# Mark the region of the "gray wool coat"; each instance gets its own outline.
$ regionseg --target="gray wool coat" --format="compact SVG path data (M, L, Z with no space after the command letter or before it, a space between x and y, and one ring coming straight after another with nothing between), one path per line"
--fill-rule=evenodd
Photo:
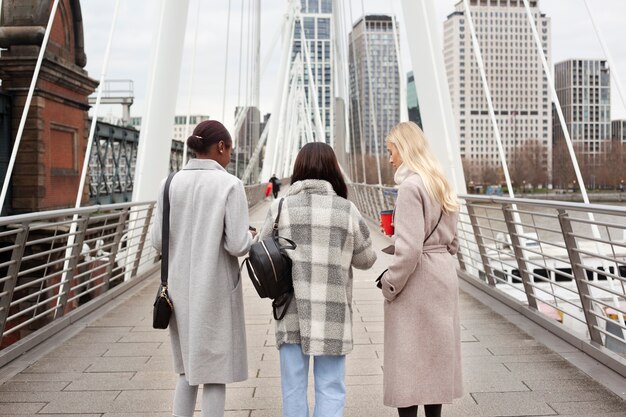
M170 188L170 233L169 292L174 308L169 327L173 354L175 372L185 375L190 385L210 383L232 383L247 379L247 357L243 298L237 258L247 253L252 243L252 237L248 230L248 207L244 187L240 180L228 173L216 161L205 159L193 159L173 178ZM152 242L156 249L161 251L161 225L164 182L159 195L156 215L151 233Z
M295 299L291 303L284 318L276 323L276 345L279 349L284 343L301 345L303 353L309 355L345 355L353 350L352 316L352 268L369 269L377 259L373 250L368 227L354 204L346 199L337 196L329 182L320 180L303 180L291 185L284 200L278 227L279 236L293 240L298 246L295 250L286 251L293 262L292 274ZM276 200L270 209L260 235L261 239L270 237L280 201Z
M395 230L395 252L388 271L382 278L382 288L385 299L384 312L384 404L393 407L407 407L415 405L449 403L462 396L461 356L458 281L454 257L458 247L456 235L458 214L443 215L435 231L424 245L424 240L435 226L441 212L440 205L431 200L419 175L411 174L399 186L394 222Z

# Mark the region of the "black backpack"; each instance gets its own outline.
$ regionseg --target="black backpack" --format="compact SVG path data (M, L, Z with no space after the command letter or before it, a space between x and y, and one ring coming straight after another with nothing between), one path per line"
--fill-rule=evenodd
M272 236L252 245L247 258L243 261L242 266L246 265L249 276L257 292L261 298L272 298L273 313L275 320L281 320L285 315L293 296L292 267L292 261L288 256L285 250L294 250L297 245L291 240L278 236L278 224L284 198L279 201L278 213L273 226ZM286 245L281 245L280 240L286 241ZM282 311L278 315L277 310L282 306Z

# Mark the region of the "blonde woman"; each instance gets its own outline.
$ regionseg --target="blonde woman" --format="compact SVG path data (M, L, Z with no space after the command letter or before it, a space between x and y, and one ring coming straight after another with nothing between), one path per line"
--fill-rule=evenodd
M384 335L384 404L398 409L399 417L416 417L418 405L424 405L426 417L440 417L442 405L462 396L458 284L454 259L457 249L456 227L459 208L454 191L444 176L440 165L431 152L421 129L413 122L399 124L391 130L386 140L391 163L396 170L395 181L399 186L394 218L395 234L395 252L389 268L380 281L385 300Z

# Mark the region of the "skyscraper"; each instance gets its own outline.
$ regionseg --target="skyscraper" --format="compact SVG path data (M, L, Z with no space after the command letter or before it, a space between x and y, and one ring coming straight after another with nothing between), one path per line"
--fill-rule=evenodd
M257 146L260 136L260 113L257 107L246 106L245 108L237 107L235 111L235 117L241 110L246 112L237 138L233 137L236 146L231 156L231 163L227 169L230 173L241 178L244 173L249 162ZM253 168L247 181L252 184L256 183L259 178L260 168L258 164Z
M603 60L573 59L555 64L555 85L567 127L579 160L586 181L593 183L595 178L590 178L602 163L603 157L611 140L610 93L610 74L607 62ZM570 157L565 148L565 136L555 111L553 123L554 139L554 153L555 179L561 183L571 180L563 175L571 176L571 172L564 171L563 168L570 165Z
M365 154L375 156L377 153L384 156L385 146L384 139L391 128L400 121L400 84L396 44L394 38L393 17L386 15L367 15L355 23L349 37L349 55L350 95L352 103L350 128L353 132L352 137L356 145L356 149L360 149L362 138L365 148Z
M470 0L470 9L485 65L487 79L491 92L495 114L513 181L518 183L539 184L545 185L549 181L552 159L551 96L540 58L522 0ZM472 46L470 29L464 5L461 0L444 23L444 55L454 113L456 117L460 149L466 170L467 179L477 182L492 182L502 178L502 166L477 61ZM540 11L538 0L529 2L547 60L551 60L551 19Z
M311 61L321 118L324 129L326 143L333 143L334 113L334 91L332 74L334 68L333 45L331 37L332 29L332 0L300 0L305 39L308 43L308 50L311 56ZM292 56L295 57L298 53L302 53L301 34L302 27L299 22L295 24L293 51ZM305 73L305 91L308 97L310 93L310 81Z
M413 71L409 71L407 75L407 101L408 115L409 121L415 122L419 126L423 129L419 104Z

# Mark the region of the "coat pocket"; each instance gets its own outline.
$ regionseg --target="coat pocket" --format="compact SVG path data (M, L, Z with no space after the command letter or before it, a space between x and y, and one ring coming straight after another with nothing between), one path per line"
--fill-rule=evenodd
M241 272L238 268L236 274L230 274L231 276L231 293L232 293L236 292L241 285Z

